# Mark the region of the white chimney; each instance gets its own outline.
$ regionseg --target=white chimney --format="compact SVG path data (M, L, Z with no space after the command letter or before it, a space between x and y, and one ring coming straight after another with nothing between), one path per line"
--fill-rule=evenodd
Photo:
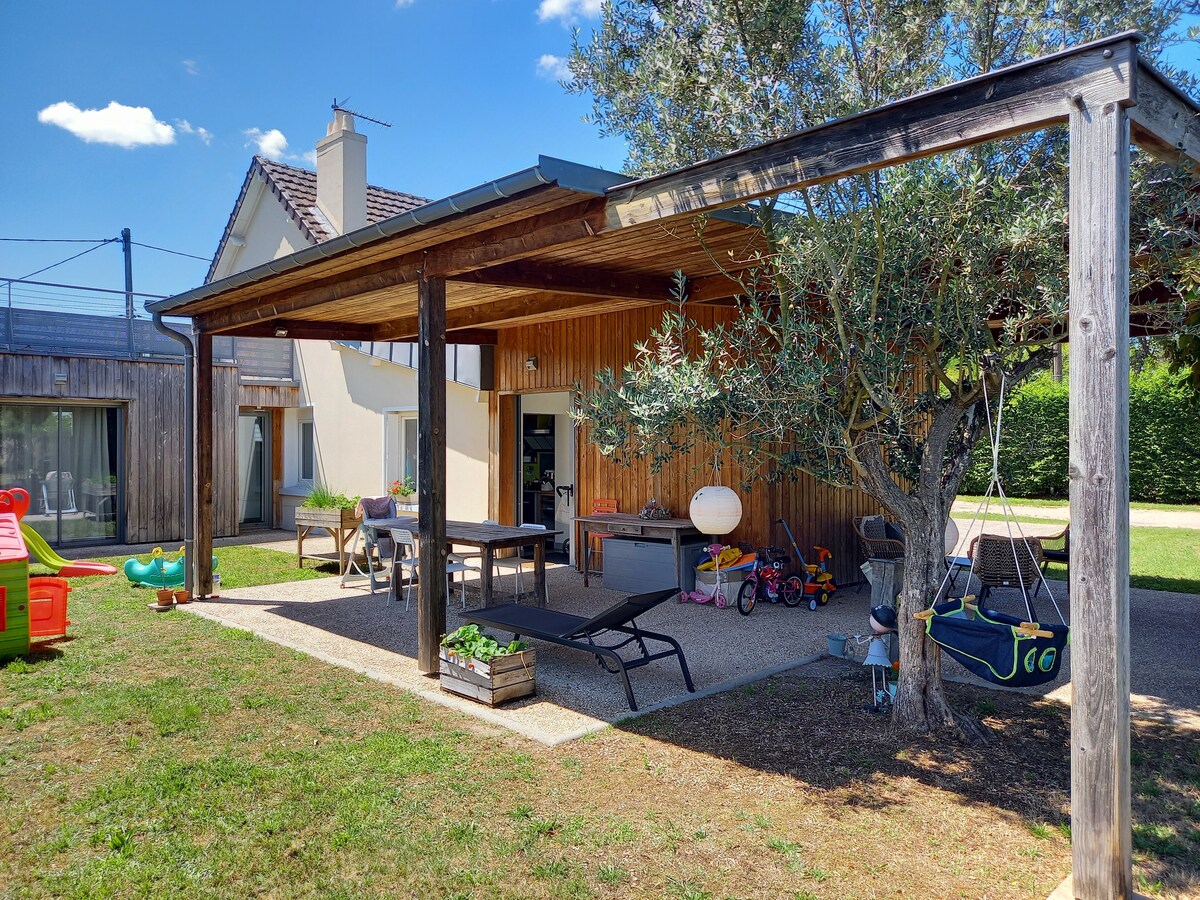
M355 131L353 115L340 109L334 111L334 121L328 125L327 135L316 144L317 192L317 204L338 234L345 234L368 225L366 198L366 137Z

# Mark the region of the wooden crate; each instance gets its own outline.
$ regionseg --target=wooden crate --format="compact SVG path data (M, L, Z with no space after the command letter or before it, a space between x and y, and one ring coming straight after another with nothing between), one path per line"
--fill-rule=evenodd
M474 659L464 660L456 655L452 655L446 647L439 647L439 671L441 688L448 692L473 699L494 707L505 702L534 694L535 690L535 668L534 651L528 650L496 658L486 663Z

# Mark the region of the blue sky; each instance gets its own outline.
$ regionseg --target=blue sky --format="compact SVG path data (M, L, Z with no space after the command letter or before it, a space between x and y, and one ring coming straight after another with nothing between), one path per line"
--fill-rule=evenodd
M538 70L542 56L566 56L572 22L586 27L595 0L396 0L352 0L319 4L124 0L114 2L0 2L0 106L7 123L0 146L0 237L104 238L130 226L135 241L211 257L256 148L247 130L280 131L287 139L287 161L312 168L302 157L324 133L334 95L354 109L393 123L391 129L359 124L368 139L368 178L374 184L436 198L534 164L539 153L617 169L625 157L621 141L599 139L595 127L582 123L589 101L565 94L552 73ZM173 143L124 147L83 140L59 126L38 122L38 112L53 106L52 119L74 125L81 117L55 104L70 103L80 110L104 109L112 102L151 110L155 120L174 129ZM200 283L207 265L134 247L135 288L152 293L173 293ZM113 245L38 277L46 280L114 287L124 284L120 251ZM83 249L83 245L0 243L0 275L15 278ZM126 121L123 129L153 140L156 132Z
M335 95L352 108L393 123L390 130L360 123L368 139L368 172L371 183L436 198L531 165L540 153L616 170L623 163L624 146L581 121L590 108L588 98L566 95L555 79L553 58L567 55L571 27L592 24L600 0L356 0L317 4L248 3L219 0L185 4L157 0L0 2L0 108L7 124L0 146L0 237L106 238L130 226L134 240L211 258L258 141L274 155L301 166L324 130ZM201 283L207 264L134 247L135 289L152 293L175 293ZM120 251L114 244L37 277L54 281L118 288L124 283ZM0 243L0 276L19 277L83 249L85 245ZM114 102L130 109L98 117L84 111L105 109ZM1175 63L1198 69L1194 48ZM129 149L110 141L143 142ZM79 133L110 142L82 140Z

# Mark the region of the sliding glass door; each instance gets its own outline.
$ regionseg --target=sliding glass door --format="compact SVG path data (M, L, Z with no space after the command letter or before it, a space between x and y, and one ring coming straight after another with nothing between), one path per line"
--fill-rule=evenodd
M268 479L269 459L267 455L269 444L269 416L265 413L240 413L238 424L238 458L239 522L243 525L268 523Z
M27 404L0 404L0 489L20 487L28 491L32 502L25 521L51 544L92 543L118 540L123 519L122 448L122 410L118 407Z

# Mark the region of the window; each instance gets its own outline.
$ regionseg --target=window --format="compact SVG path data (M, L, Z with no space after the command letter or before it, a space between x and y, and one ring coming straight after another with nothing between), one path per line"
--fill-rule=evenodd
M385 439L385 457L384 485L385 489L395 481L403 481L409 478L415 486L418 473L418 435L417 418L415 413L407 411L391 411L386 414Z
M313 483L315 475L315 436L313 420L299 422L299 477L302 482Z

